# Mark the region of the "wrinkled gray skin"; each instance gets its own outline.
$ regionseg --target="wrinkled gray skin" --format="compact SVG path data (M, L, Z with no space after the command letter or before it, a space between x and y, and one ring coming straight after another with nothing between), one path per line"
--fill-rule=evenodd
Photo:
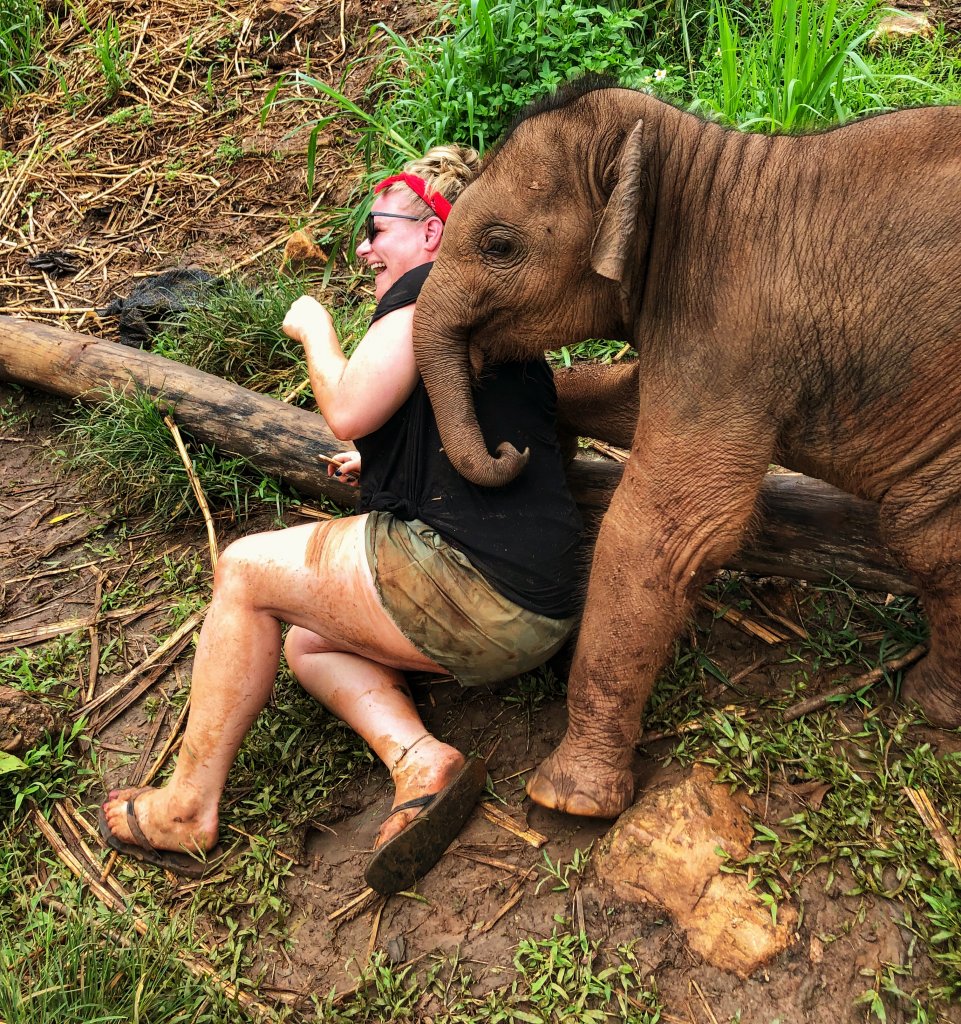
M919 579L932 634L930 653L911 671L904 688L935 724L961 723L961 108L919 109L878 117L816 136L775 138L734 133L629 90L607 89L567 98L521 122L452 209L440 256L417 302L414 327L417 359L432 399L448 455L462 474L483 485L502 484L523 467L524 457L506 445L492 458L477 429L470 394L471 370L487 360L526 357L592 336L628 340L638 351L637 423L630 460L601 528L570 682L568 733L528 783L534 801L575 814L613 817L633 800L632 753L640 733L643 704L700 587L741 544L766 467L776 461L879 503L884 541Z

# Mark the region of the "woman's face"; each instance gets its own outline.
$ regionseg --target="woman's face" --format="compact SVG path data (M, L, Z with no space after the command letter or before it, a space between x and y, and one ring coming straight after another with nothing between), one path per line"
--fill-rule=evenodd
M379 301L399 278L417 266L434 259L437 251L427 248L428 240L427 220L440 220L431 216L429 208L424 203L423 220L415 219L420 216L402 193L390 194L376 197L371 210L375 232L372 242L366 238L357 246L356 253L375 273L375 297ZM388 213L400 216L377 216Z

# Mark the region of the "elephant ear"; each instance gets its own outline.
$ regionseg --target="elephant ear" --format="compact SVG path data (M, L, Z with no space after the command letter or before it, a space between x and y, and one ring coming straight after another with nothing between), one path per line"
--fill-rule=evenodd
M591 255L591 266L598 275L625 285L625 266L634 246L640 211L642 180L651 143L645 141L644 122L640 119L632 129L623 145L619 159L617 180L594 237Z

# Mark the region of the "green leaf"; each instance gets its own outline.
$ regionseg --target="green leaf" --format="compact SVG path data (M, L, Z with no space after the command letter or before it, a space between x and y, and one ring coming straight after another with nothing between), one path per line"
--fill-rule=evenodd
M12 754L4 752L0 752L0 776L12 772L26 770L28 766L19 758Z

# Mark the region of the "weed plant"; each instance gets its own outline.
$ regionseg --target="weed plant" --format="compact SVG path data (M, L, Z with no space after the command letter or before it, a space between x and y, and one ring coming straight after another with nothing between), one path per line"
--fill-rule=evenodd
M657 1024L664 1012L653 979L644 977L631 944L605 950L582 934L555 928L548 939L521 939L512 958L517 973L512 980L479 996L467 963L456 960L437 960L421 978L412 966L394 968L379 951L363 969L354 997L347 1003L333 992L323 1001L315 1001L317 1020L330 1024L389 1021L404 1024L430 1019L436 1024L476 1024L480 1022L528 1022L532 1024L584 1024L618 1021L627 1024ZM429 1017L423 1013L425 997L430 996Z
M441 142L470 145L482 152L499 136L524 104L584 72L616 75L627 85L639 85L650 79L654 68L646 66L646 43L653 7L617 0L601 5L579 0L490 3L486 0L460 0L443 8L430 34L414 42L405 40L386 25L377 26L392 40L373 77L368 95L374 114L316 77L296 75L297 84L316 90L315 100L335 110L314 123L308 147L308 189L313 188L317 135L333 122L346 116L358 124L360 148L370 172L358 182L354 195L366 196L384 168L394 168ZM363 203L342 226L355 238L367 209ZM266 97L265 114L276 102L284 80Z
M29 863L24 855L16 856L8 829L0 837L5 853L3 912L0 916L0 1018L8 1024L37 1024L55 1021L59 1024L85 1024L150 1020L154 1024L238 1024L245 1019L237 1008L186 971L180 953L187 938L177 923L168 923L140 937L125 917L107 912L94 901L85 900L78 883L63 875L57 863ZM48 881L40 883L40 872Z
M130 67L131 53L125 47L121 31L114 18L110 15L104 27L93 35L92 49L97 58L104 78L106 99L111 100L116 98L126 85L131 75Z
M92 493L101 493L119 515L146 515L149 522L171 522L200 513L184 466L159 406L147 392L137 392L126 395L112 388L104 401L81 409L65 424L55 456L63 466L76 474L82 485ZM238 517L245 518L254 506L270 505L280 515L286 499L277 481L259 472L244 457L220 455L212 446L199 444L184 436L196 472L211 508L228 508Z
M822 128L897 107L957 101L959 62L946 48L942 34L936 41L918 41L907 48L883 47L873 52L866 47L883 10L878 0L853 5L832 0L824 5L807 0L773 0L771 4L758 0L746 10L720 0L713 0L708 12L708 31L700 69L691 76L691 109L752 131L792 132Z
M46 26L46 18L43 5L35 0L0 0L0 103L6 105L19 93L28 91L36 86L43 68L40 60Z
M300 278L278 274L251 283L235 278L227 279L220 287L205 294L204 303L171 318L165 330L155 338L153 348L156 353L231 380L250 389L280 397L302 383L308 375L302 346L288 338L280 328L289 306L308 289L308 283ZM347 352L351 351L365 331L369 308L365 302L355 302L334 311L335 326ZM309 399L309 393L302 393L302 402Z

